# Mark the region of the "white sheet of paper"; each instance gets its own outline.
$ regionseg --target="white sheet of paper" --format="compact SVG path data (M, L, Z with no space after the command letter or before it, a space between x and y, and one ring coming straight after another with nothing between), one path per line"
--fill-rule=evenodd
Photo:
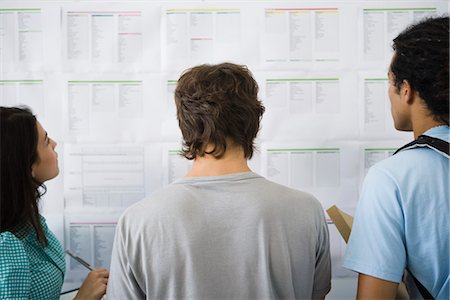
M262 173L268 179L287 186L305 191L315 195L322 204L325 209L334 204L342 204L348 207L355 207L357 200L357 192L355 188L357 181L356 177L358 173L358 147L356 143L334 142L311 142L300 141L296 142L262 143Z
M360 57L365 65L375 66L381 62L385 64L389 61L392 55L392 39L396 36L409 25L429 16L442 14L447 12L447 5L442 1L427 1L426 5L423 3L416 3L412 2L406 3L380 1L361 5L359 12L359 19L362 20L362 26L359 32L360 43L358 43L359 47Z
M222 61L242 61L243 54L242 39L242 16L239 8L227 5L220 6L210 3L195 4L189 3L184 6L180 4L178 6L172 5L163 5L162 49L161 52L162 56L163 70L177 70L184 69L190 66L203 63L210 63Z
M159 69L159 62L157 58L159 54L159 44L149 40L151 35L159 37L159 17L157 8L150 9L148 5L139 3L127 4L122 3L106 4L98 3L94 4L65 5L62 10L62 25L63 61L65 69L73 71L83 70L96 71L100 70L105 71L146 71Z
M64 171L65 185L66 209L79 209L96 210L103 209L122 210L134 203L144 198L146 194L146 185L145 180L146 176L145 157L145 150L143 146L127 145L104 145L88 144L84 145L80 144L65 144L64 158L65 166Z
M389 137L392 138L408 139L410 137L410 133L400 132L395 129L391 113L391 107L388 95L389 82L387 76L387 70L385 74L378 72L359 72L359 92L358 99L363 102L358 113L360 121L360 131L362 139L380 139Z
M315 139L323 140L340 138L351 139L357 138L359 134L358 127L358 117L354 112L357 105L357 89L348 89L347 86L356 86L356 77L350 72L321 71L311 72L300 71L296 72L278 71L276 72L267 72L255 73L261 90L261 98L266 108L262 123L261 137L265 140L270 140L274 139L287 141L298 138Z
M66 213L65 222L65 233L66 239L65 248L71 251L94 267L103 267L109 269L116 225L119 217L117 214L98 214L74 213ZM71 283L77 282L81 283L85 278L89 270L75 260L67 256L66 259L66 276L65 281Z
M65 137L66 141L74 141L81 138L87 141L119 142L124 141L143 141L160 134L161 118L158 108L164 100L159 92L154 92L162 90L157 89L158 81L155 76L112 74L85 75L75 74L64 78L64 98L63 113L67 115L64 121Z

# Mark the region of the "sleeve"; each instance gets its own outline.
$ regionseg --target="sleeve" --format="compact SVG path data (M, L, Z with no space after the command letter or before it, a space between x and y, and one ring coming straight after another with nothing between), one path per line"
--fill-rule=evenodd
M140 287L136 279L131 265L129 259L130 255L132 255L127 246L127 242L131 236L127 234L127 225L124 216L122 216L119 221L116 230L112 254L110 269L110 274L107 287L107 299L145 299L145 294Z
M404 271L406 260L404 225L403 211L401 205L401 192L395 179L382 169L374 167L369 170L364 182L361 195L356 211L351 234L346 251L343 264L345 268L374 277L393 282L400 282Z
M4 232L0 234L0 299L28 299L31 283L31 275L29 263L27 255L21 241L10 232Z
M316 260L314 278L314 282L312 295L312 299L320 298L325 297L331 288L331 266L330 247L328 226L326 222L324 213L321 206L320 211L319 230L317 246L316 251Z

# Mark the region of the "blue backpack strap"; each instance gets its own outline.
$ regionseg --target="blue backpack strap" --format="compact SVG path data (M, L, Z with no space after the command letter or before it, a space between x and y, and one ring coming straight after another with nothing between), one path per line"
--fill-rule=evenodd
M436 138L425 135L420 135L417 139L403 146L396 151L394 155L401 151L415 148L420 147L427 147L432 149L444 156L450 159L449 148L450 144L446 141ZM411 276L414 282L420 293L424 299L434 299L432 295L429 292L412 273L407 267L406 272Z
M410 275L414 281L415 284L420 293L425 300L434 300L434 298L429 292L420 282L412 273L407 267L406 269L406 273Z
M448 142L438 138L432 137L425 135L420 135L417 139L403 146L397 150L394 154L394 155L403 150L405 150L420 147L427 147L432 149L444 156L448 158L450 158L449 144Z

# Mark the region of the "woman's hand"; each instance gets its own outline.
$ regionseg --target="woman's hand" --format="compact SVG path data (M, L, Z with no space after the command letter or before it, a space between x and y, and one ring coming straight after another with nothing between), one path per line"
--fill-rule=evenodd
M89 273L81 286L74 300L100 300L106 292L106 290L109 274L108 270L103 268L95 269Z

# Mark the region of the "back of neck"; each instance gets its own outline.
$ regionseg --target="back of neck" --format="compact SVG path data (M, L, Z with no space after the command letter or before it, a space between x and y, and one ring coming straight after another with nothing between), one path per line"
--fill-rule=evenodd
M194 160L193 165L191 169L186 175L188 177L211 176L218 176L230 174L234 174L247 172L251 172L251 170L248 166L247 161L241 148L230 148L225 152L224 156L218 159L211 155L206 154L202 157L198 157Z
M422 122L417 123L413 123L413 127L414 137L416 139L421 135L422 135L427 131L432 128L440 126L448 126L445 123L436 121L437 120L431 119L433 120L425 120Z

